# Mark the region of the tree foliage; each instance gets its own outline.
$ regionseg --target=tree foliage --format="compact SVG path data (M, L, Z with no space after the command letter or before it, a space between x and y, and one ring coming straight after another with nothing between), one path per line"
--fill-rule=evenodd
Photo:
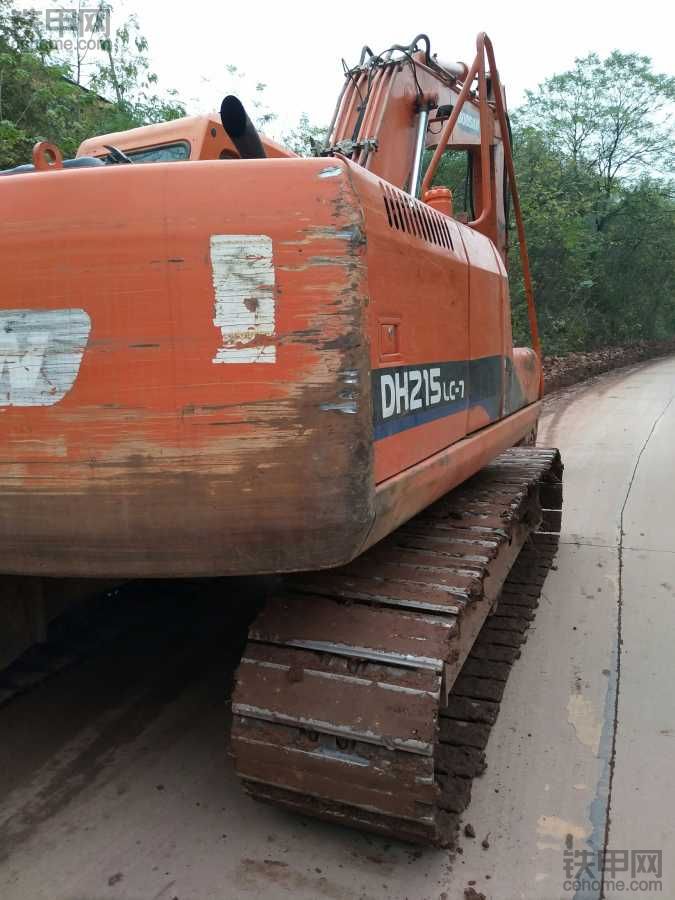
M177 98L177 91L170 90L163 94L158 91L158 77L151 69L148 52L149 48L148 41L141 32L137 17L133 14L116 29L113 35L102 41L105 56L90 80L89 87L108 96L113 96L119 108L126 112L133 122L149 124L174 119L185 115L185 107Z
M514 153L545 350L556 352L641 339L655 339L675 334L675 206L672 181L673 147L672 108L675 97L675 78L653 73L648 57L615 52L602 61L594 54L577 62L572 70L547 80L535 91L528 93L526 102L514 116ZM519 261L514 260L513 287L517 335L523 340L525 319Z
M283 134L283 144L301 156L309 157L317 154L324 148L328 135L328 128L311 124L307 113L302 113L296 127Z
M90 68L87 87L82 84L84 55L75 49L69 53L56 48L38 12L17 9L10 0L0 0L0 169L29 161L32 145L39 140L48 140L57 144L66 156L73 156L82 140L93 135L130 128L145 123L166 120L184 114L184 107L171 92L162 94L157 88L157 80L149 65L147 40L140 34L137 21L132 17L118 27L94 60L87 61Z
M675 157L672 144L672 105L675 100L675 77L653 73L649 57L615 51L602 61L595 53L576 60L573 69L548 79L535 91L527 91L527 100L519 115L520 123L545 131L547 142L562 157L571 160L573 164L598 177L598 186L607 195L611 195L618 179L638 176L648 167L667 173L671 172Z

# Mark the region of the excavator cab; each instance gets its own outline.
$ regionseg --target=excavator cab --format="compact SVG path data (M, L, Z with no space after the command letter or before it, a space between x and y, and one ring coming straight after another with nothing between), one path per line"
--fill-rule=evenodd
M87 139L79 147L77 157L104 159L109 158L111 146L122 152L134 163L155 163L214 160L231 160L245 158L295 158L296 154L264 135L258 135L239 100L230 95L223 102L221 115L203 115L186 117L166 122ZM260 155L251 157L252 152Z

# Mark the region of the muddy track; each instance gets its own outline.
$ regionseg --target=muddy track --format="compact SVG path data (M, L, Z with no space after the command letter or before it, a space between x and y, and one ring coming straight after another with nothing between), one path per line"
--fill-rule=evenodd
M251 796L308 814L408 841L447 846L452 842L459 816L469 803L472 779L485 767L484 751L512 662L517 658L557 546L562 496L562 468L558 451L526 448L508 450L490 465L348 566L332 571L291 577L267 604L250 630L233 695L232 752L238 772Z

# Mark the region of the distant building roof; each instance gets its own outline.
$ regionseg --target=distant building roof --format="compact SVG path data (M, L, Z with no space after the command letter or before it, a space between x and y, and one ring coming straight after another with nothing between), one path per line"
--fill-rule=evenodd
M64 75L61 75L63 80L84 92L91 95L99 100L102 104L109 105L113 105L111 101L74 80Z

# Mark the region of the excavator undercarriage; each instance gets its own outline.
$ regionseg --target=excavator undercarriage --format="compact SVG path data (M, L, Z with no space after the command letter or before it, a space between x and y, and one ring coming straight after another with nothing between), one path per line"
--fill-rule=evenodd
M249 631L233 697L232 751L238 772L251 796L303 813L414 842L444 846L452 841L457 818L469 802L472 778L484 769L484 748L496 715L510 666L515 659L557 546L562 498L562 465L557 450L517 448L502 453L493 463L350 564L337 570L287 577L284 588L269 601Z

